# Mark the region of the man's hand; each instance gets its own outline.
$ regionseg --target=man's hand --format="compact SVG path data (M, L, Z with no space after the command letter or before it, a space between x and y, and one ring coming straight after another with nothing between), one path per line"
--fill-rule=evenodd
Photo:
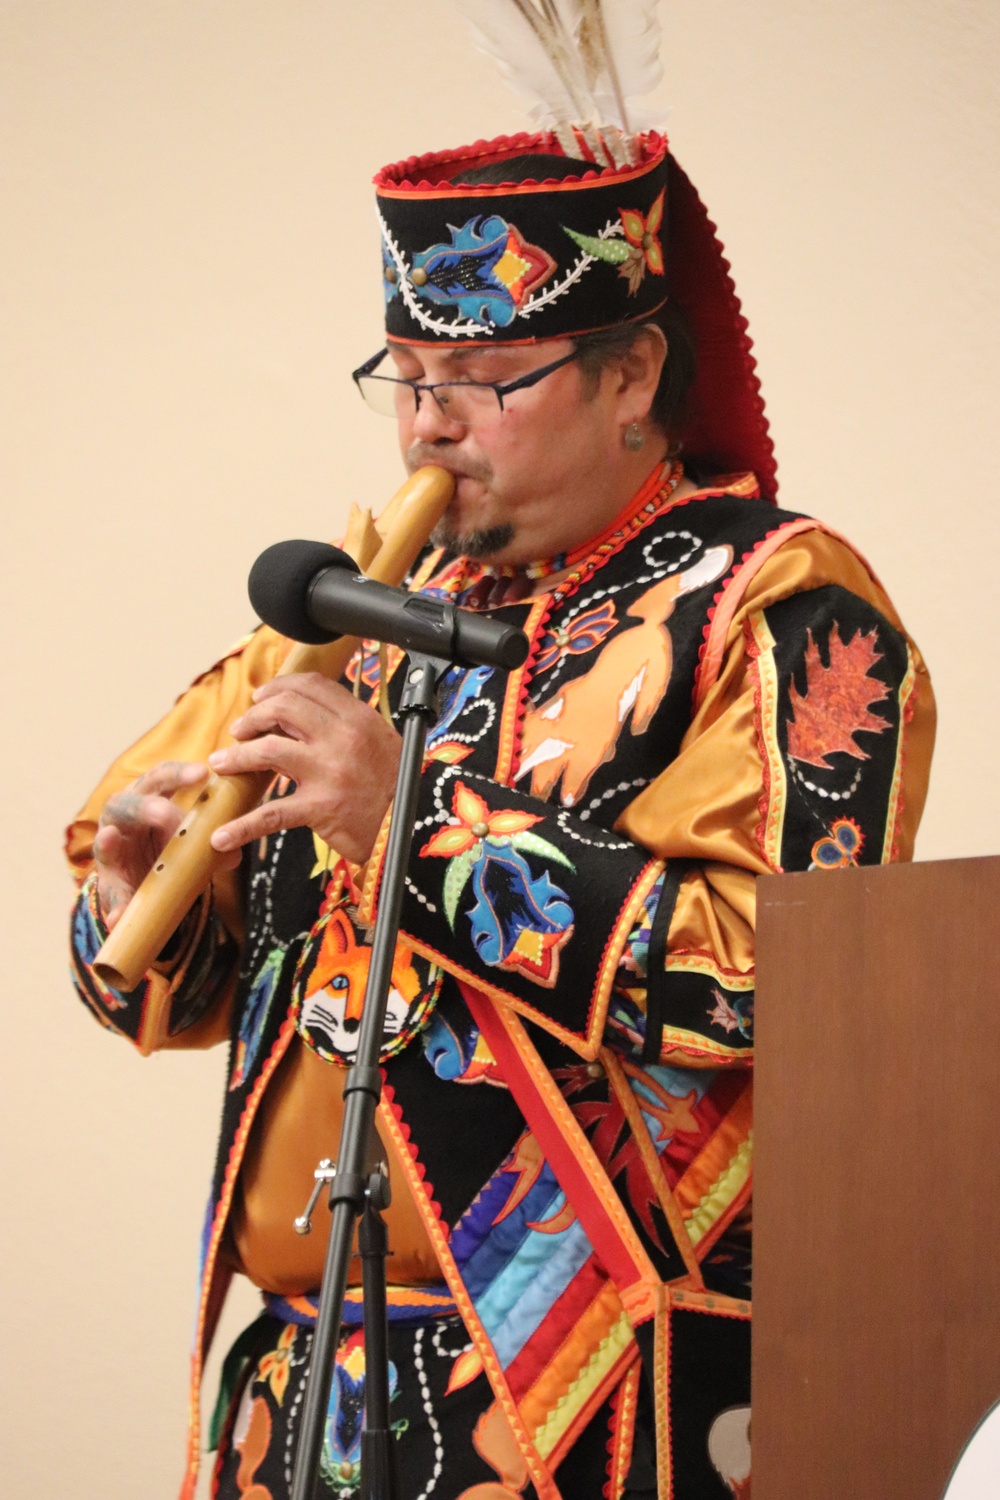
M256 689L253 706L230 727L237 744L209 756L211 768L222 775L268 769L289 777L297 784L293 795L269 801L250 813L223 826L212 837L213 848L227 851L282 829L307 825L342 856L358 864L367 860L394 792L402 741L398 734L381 716L342 687L317 673L283 675Z
M101 815L94 844L94 854L98 877L97 894L102 918L109 931L114 928L126 906L182 820L183 814L170 798L182 788L196 785L208 776L205 766L194 763L170 761L154 767L109 800ZM234 868L239 861L239 854L226 861L226 868Z

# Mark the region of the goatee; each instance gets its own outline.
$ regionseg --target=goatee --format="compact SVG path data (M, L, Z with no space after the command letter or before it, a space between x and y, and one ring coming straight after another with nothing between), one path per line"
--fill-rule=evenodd
M443 518L432 532L430 540L433 546L445 548L451 554L476 558L487 558L509 547L514 538L514 527L508 523L461 533L448 522L447 518Z

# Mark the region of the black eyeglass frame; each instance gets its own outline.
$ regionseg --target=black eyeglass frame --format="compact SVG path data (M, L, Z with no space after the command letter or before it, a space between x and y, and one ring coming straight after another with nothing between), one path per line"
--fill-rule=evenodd
M419 410L420 392L429 392L443 414L447 414L447 396L443 400L436 392L454 386L474 387L492 390L496 396L501 413L504 409L504 397L533 386L548 375L578 358L580 351L575 349L569 354L510 382L454 381L430 383L424 383L412 378L394 377L374 374L376 369L391 351L386 347L352 372L352 377L364 400L364 394L360 383L362 378L379 380L389 384L408 386L414 393L415 409Z

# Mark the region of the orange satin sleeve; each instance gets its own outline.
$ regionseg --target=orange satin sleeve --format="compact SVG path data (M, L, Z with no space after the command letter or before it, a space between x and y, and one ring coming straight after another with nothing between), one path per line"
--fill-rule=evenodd
M871 604L907 639L916 680L904 733L903 784L898 829L899 857L911 859L916 830L926 797L935 726L934 698L924 660L906 633L887 594L859 557L838 538L818 530L801 533L775 551L753 578L727 624L718 674L704 691L677 758L633 800L616 826L663 859L694 859L702 865L682 882L668 936L667 968L694 967L723 975L753 975L756 875L772 870L758 839L766 781L756 721L756 682L746 644L745 621L792 594L836 583Z
M265 625L240 642L181 694L167 714L112 764L66 831L65 852L76 881L81 884L93 867L92 848L100 815L109 798L154 766L169 759L203 763L211 751L230 741L229 726L249 705L253 690L273 677L292 645ZM224 924L238 939L242 937L242 918L236 894L236 875L227 872L216 879L214 887L216 910ZM196 788L189 795L192 801L197 792Z

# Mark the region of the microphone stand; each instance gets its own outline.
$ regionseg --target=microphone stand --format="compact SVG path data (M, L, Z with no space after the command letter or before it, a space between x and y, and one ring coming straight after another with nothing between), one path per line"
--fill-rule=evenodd
M389 1417L388 1330L386 1300L387 1230L379 1212L390 1202L388 1174L383 1163L372 1169L375 1113L382 1087L379 1059L427 734L437 712L437 684L451 663L415 653L410 656L399 712L403 719L403 740L355 1064L347 1072L344 1090L345 1105L337 1165L321 1161L310 1206L295 1227L308 1233L308 1216L324 1182L330 1182L331 1231L324 1268L290 1500L313 1500L318 1476L354 1232L360 1218L359 1247L362 1258L365 1365L365 1421L361 1446L361 1500L398 1500L398 1483Z

